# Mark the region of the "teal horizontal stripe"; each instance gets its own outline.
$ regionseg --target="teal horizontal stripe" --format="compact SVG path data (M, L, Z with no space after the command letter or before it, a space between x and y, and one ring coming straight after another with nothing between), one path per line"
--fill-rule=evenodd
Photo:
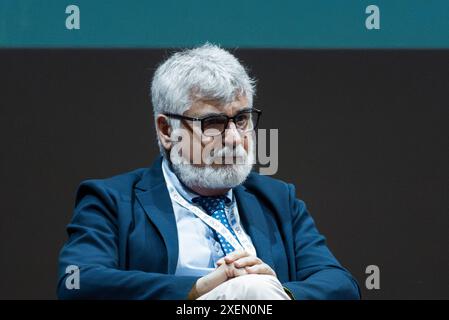
M449 48L449 0L312 0L306 1L296 0L186 0L182 1L164 0L68 0L0 0L0 48L34 48L39 47L60 48L83 47L93 48L136 47L148 48L193 46L208 41L227 47L258 48ZM366 30L365 25L365 7L375 3L380 9L380 30ZM81 30L67 30L65 26L66 15L65 8L71 4L79 5Z

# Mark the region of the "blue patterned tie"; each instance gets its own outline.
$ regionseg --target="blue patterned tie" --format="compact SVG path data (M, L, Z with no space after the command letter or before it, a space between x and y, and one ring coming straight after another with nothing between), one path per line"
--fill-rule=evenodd
M239 241L230 225L226 216L225 209L225 203L232 201L223 195L218 196L207 196L197 197L191 200L195 203L198 203L209 215L218 220L228 229L237 241ZM213 230L214 234L216 234L223 250L226 255L232 252L236 249L220 234Z

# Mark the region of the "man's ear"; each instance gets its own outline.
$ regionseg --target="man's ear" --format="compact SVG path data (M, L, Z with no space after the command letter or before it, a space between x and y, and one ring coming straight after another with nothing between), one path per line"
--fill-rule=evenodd
M172 131L172 129L169 123L168 124L168 119L166 116L159 114L156 118L156 125L157 133L159 137L159 139L163 147L167 150L171 149L172 145L171 135Z

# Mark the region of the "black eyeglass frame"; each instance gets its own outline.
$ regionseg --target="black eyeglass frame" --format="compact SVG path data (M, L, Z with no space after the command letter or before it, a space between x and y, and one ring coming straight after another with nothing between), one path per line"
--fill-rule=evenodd
M220 133L216 134L217 136L223 134L228 126L231 119L235 123L235 119L239 116L245 113L253 113L257 116L254 120L253 128L249 130L243 132L249 132L255 130L257 127L262 111L258 109L254 108L248 108L250 109L243 110L239 112L234 116L230 117L225 114L217 114L205 116L200 118L196 117L192 117L171 113L163 113L163 115L176 119L182 120L199 121L201 122L201 130L204 135L204 123L206 120L218 117L227 118L224 128Z

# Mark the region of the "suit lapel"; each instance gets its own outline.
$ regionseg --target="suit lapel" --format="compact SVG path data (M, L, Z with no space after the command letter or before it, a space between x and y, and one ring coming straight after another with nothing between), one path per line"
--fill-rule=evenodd
M269 239L269 230L266 222L265 215L256 197L243 186L237 186L234 190L236 197L239 210L239 215L244 227L251 239L256 249L257 255L262 261L274 269L274 265L272 256L271 245Z
M178 236L176 222L170 197L164 181L161 165L161 156L153 164L149 171L136 186L136 195L146 214L160 232L167 250L168 262L168 274L175 274L179 254L178 241Z

